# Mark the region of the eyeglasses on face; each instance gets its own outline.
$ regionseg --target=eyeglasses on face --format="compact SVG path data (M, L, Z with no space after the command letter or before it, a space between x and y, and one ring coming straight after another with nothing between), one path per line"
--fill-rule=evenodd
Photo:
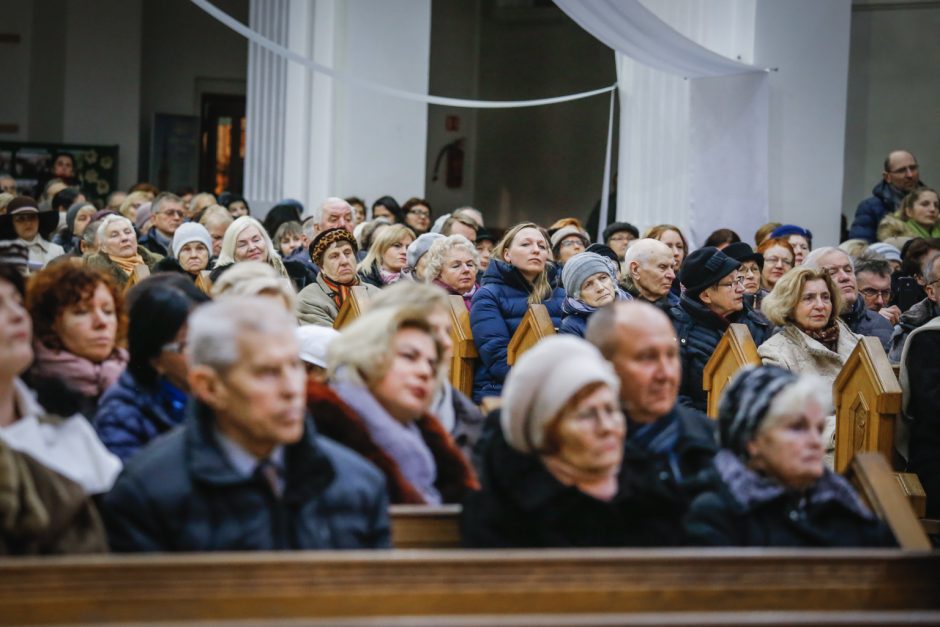
M743 287L745 278L742 275L741 277L737 277L731 281L727 283L720 283L716 284L716 287Z
M765 263L772 265L770 266L782 265L786 267L792 267L793 261L787 258L775 257L765 257Z
M411 215L413 215L426 218L430 217L430 213L428 211L421 209L411 209L407 212Z
M872 288L864 288L859 291L867 298L876 298L880 296L882 298L886 301L890 298L891 294L891 289L879 290Z

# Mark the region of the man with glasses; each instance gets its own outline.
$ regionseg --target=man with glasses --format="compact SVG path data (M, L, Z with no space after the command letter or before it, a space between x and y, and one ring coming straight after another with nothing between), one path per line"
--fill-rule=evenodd
M940 261L940 253L933 251L927 257L923 266L924 287L927 297L914 305L900 316L899 322L894 330L894 334L891 340L891 349L889 356L895 361L900 361L908 337L917 329L940 316Z
M872 190L872 196L862 201L857 207L855 217L849 231L848 239L863 239L869 242L877 241L876 233L878 225L885 216L897 209L903 197L922 184L919 177L919 167L915 157L910 152L903 150L896 150L889 153L884 162L883 179Z
M164 256L168 256L173 236L178 228L184 221L184 206L180 197L167 191L156 196L151 205L151 215L154 228L140 238L139 245L154 253Z
M854 263L847 253L835 247L822 247L811 252L803 261L803 266L826 271L840 290L843 298L843 307L839 317L856 334L875 337L880 340L887 354L890 350L893 325L886 319L867 307L864 298L859 298Z
M859 294L863 297L867 308L877 313L886 319L892 326L898 324L901 313L900 308L896 305L888 305L891 298L891 278L892 270L890 262L885 259L862 256L855 261L855 274Z
M760 345L770 334L770 324L751 311L743 308L744 277L739 270L741 263L714 247L704 247L692 253L686 259L678 276L685 289L678 305L669 308L669 315L676 331L682 366L682 382L679 394L679 403L702 411L706 410L707 396L703 388L704 367L731 323L741 323L747 326L756 345Z

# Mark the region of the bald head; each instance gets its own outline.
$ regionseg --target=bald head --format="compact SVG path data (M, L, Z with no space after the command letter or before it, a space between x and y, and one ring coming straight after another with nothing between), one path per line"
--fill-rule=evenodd
M919 168L915 157L909 152L905 150L894 150L887 155L884 165L883 177L885 181L903 193L908 193L914 190L919 184Z
M644 300L654 302L668 293L676 276L675 261L672 250L663 242L649 238L635 240L626 251L624 265L628 277Z
M634 422L651 423L670 412L676 402L681 374L678 347L673 326L666 315L656 307L639 301L617 303L600 309L590 317L585 338L596 346L614 367L621 381L621 401L626 412Z

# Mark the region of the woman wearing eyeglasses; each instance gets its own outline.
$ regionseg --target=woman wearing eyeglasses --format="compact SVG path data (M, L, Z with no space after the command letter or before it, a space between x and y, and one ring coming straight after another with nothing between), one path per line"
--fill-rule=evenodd
M761 269L761 287L768 292L772 291L777 281L794 266L795 258L794 250L785 237L767 239L758 246L757 252L763 256L763 262Z
M725 332L731 323L741 323L747 326L756 345L760 345L770 334L770 324L754 312L744 308L744 278L739 271L741 263L714 247L704 247L688 255L678 277L685 289L678 305L672 306L668 312L676 330L682 365L682 380L678 402L705 412L708 397L702 387L704 368Z
M429 203L423 199L414 197L407 200L402 207L402 211L404 218L404 223L408 226L419 236L424 233L428 232L431 222L432 211Z
M739 274L743 281L744 294L743 298L745 307L753 311L759 311L763 299L770 291L761 287L761 278L764 261L763 256L752 249L750 245L744 242L736 242L726 246L723 251L726 255L740 262Z
M842 305L842 295L829 274L824 270L801 266L786 274L763 302L762 313L773 323L783 328L757 349L764 364L778 366L795 373L819 375L831 386L860 338L839 317ZM826 463L832 467L834 444L835 418L831 415L827 420L824 435L827 450Z
M181 423L188 399L187 366L183 353L186 343L188 315L196 306L210 299L182 274L160 274L146 279L128 292L129 312L128 343L130 358L127 369L101 398L95 418L95 425L100 438L107 448L125 462L153 439Z

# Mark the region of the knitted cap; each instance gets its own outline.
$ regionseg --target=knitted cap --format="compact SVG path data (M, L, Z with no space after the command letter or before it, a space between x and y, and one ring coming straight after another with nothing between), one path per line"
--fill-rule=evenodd
M608 385L618 395L620 383L611 366L593 345L572 335L555 335L542 340L521 356L508 374L503 391L503 401L500 412L501 427L506 441L515 449L523 453L535 453L543 447L546 427L574 395L589 384L600 383Z
M478 244L484 241L488 241L495 244L497 240L496 240L492 234L483 227L480 227L477 231L475 242Z
M755 261L762 270L764 263L763 255L754 251L748 243L744 242L736 242L728 245L722 249L723 253L742 264L747 261Z
M715 247L704 247L693 252L686 258L679 274L679 279L691 298L697 298L700 293L706 289L717 284L720 280L735 270L740 266L740 262L729 257Z
M900 250L894 246L890 244L882 242L878 242L868 246L866 250L869 252L879 255L889 261L894 261L901 262L902 260Z
M553 233L550 239L552 248L554 249L559 245L561 241L570 236L575 235L581 238L585 248L591 244L591 243L587 235L581 230L574 226L566 226Z
M607 226L602 233L603 241L606 242L615 234L621 232L627 232L633 235L635 239L639 238L639 230L632 224L625 222L614 222Z
M421 235L408 246L406 255L407 261L407 265L411 268L415 268L419 261L428 251L434 242L445 237L442 233L430 232Z
M66 212L66 222L68 233L74 233L74 224L80 210L85 207L90 207L97 212L93 204L86 201L73 203Z
M322 261L323 257L330 246L338 242L348 242L351 246L354 254L358 252L358 243L353 235L343 228L333 228L320 232L311 243L308 249L311 260L318 266L322 265Z
M7 264L15 266L19 268L25 269L28 263L28 249L23 245L14 240L0 240L0 264Z
M742 459L747 459L747 443L753 439L761 423L766 416L771 404L781 390L797 381L798 377L791 372L775 366L749 366L740 370L723 392L718 409L718 416L721 444Z
M341 333L331 327L315 325L304 325L296 328L295 333L299 346L300 351L299 356L303 361L323 368L327 367L326 355L328 346Z
M593 252L584 252L573 256L564 265L562 271L562 281L565 292L569 297L580 298L581 287L588 278L599 273L607 273L615 282L616 276L609 260Z
M173 236L171 245L174 258L178 258L180 251L187 243L194 242L199 242L204 245L211 256L212 248L212 242L210 234L204 226L198 223L190 222L186 222L179 226Z

